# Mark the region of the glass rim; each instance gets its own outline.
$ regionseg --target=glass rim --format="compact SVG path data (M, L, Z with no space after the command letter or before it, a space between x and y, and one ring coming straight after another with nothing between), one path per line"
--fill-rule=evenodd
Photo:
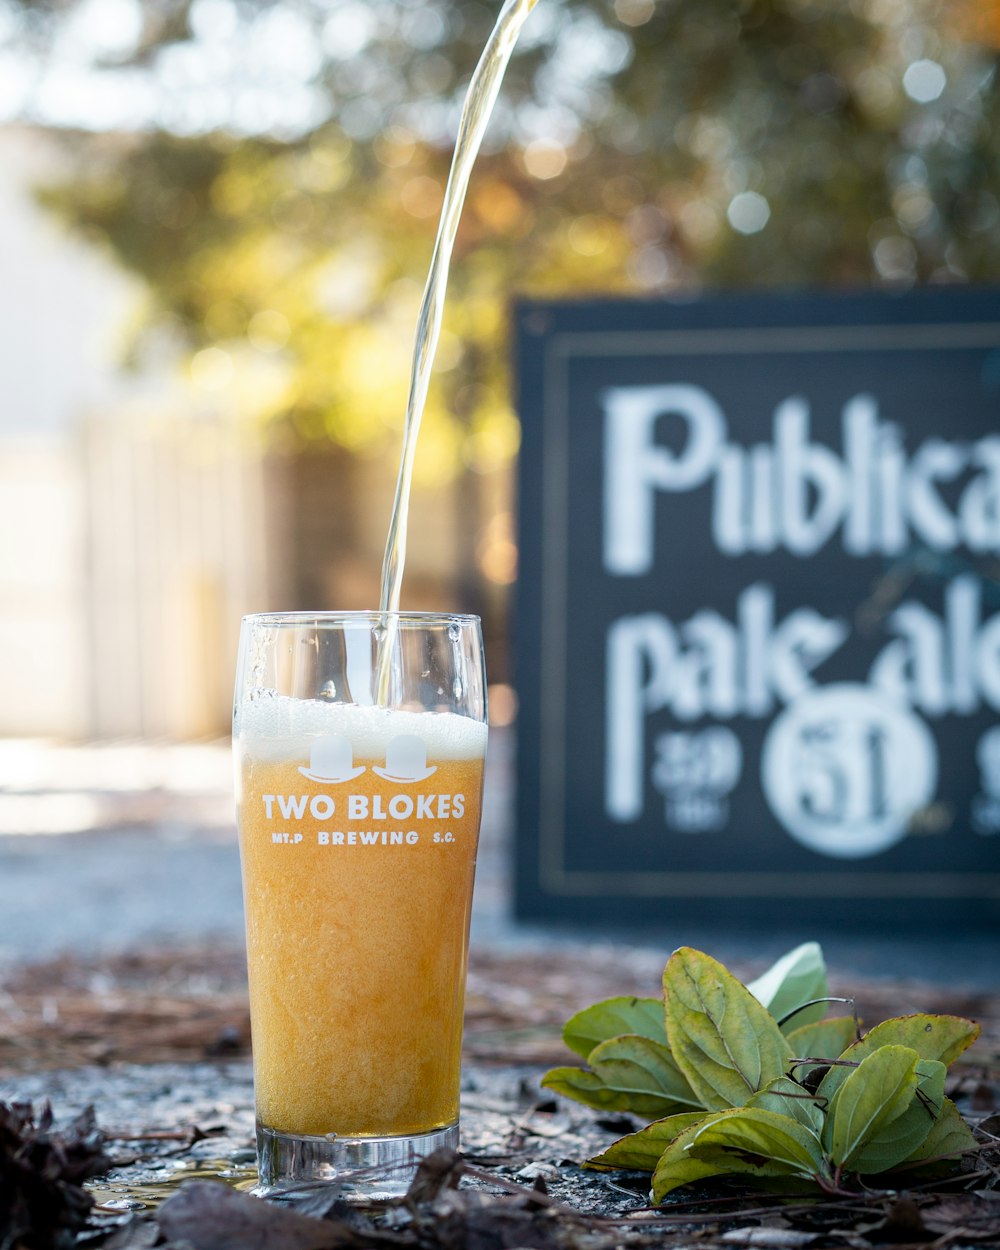
M298 625L334 626L341 623L347 624L376 623L390 620L406 625L418 624L447 626L454 625L464 626L481 625L481 618L476 614L448 612L411 611L350 610L338 611L334 610L266 612L246 614L240 619L243 626L265 626Z

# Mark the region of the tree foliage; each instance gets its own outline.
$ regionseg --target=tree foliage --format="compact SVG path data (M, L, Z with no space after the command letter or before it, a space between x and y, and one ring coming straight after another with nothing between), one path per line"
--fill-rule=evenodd
M489 146L476 171L458 242L441 353L421 454L425 475L503 464L518 443L506 387L506 301L512 294L669 293L702 288L986 281L1000 277L1000 119L996 3L893 0L540 0L510 71ZM231 87L231 113L164 108L161 126L112 135L72 134L75 172L47 201L149 283L152 298L136 355L166 335L192 352L195 382L220 389L244 378L247 409L356 449L380 441L401 423L415 310L430 251L462 89L496 12L477 0L314 0L292 7L225 0L159 0L144 6L134 39L98 68L109 75L141 71L159 81L181 53L209 55L225 12L233 47L260 30L296 44L313 104L297 124L248 126ZM52 40L74 2L22 0L25 39Z

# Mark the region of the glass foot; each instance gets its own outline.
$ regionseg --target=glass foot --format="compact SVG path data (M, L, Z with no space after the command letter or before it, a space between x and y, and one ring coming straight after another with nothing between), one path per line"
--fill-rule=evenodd
M345 1197L353 1196L373 1199L398 1197L405 1194L421 1159L441 1148L458 1149L459 1129L458 1123L426 1134L384 1137L322 1137L288 1134L257 1124L258 1183L251 1192L262 1197L286 1197L293 1200L298 1192L304 1196L319 1186L339 1185Z

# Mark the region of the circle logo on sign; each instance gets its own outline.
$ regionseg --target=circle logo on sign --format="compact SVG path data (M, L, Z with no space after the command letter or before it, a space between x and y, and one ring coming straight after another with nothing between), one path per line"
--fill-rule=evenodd
M814 851L835 858L860 858L883 852L905 837L911 816L932 799L937 783L937 750L932 734L917 715L865 684L841 683L806 692L774 720L764 744L761 768L763 792L772 810L794 840Z

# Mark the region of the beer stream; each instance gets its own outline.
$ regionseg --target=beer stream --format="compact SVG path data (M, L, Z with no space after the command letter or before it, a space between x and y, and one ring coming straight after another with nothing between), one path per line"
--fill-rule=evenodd
M404 428L404 439L382 569L379 610L384 614L398 613L406 550L409 501L414 457L434 359L440 333L451 256L469 179L520 29L538 0L506 0L470 81L463 108L428 275L418 315ZM393 618L389 616L379 638L376 666L376 702L387 706L390 696L391 660L397 629Z

